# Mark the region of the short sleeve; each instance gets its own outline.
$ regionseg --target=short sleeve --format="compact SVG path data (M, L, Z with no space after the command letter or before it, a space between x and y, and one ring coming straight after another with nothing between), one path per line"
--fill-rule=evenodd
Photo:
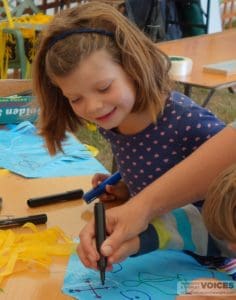
M181 118L181 122L179 122L178 135L181 146L183 157L187 156L195 150L202 144L224 128L225 127L225 123L217 118L214 114L207 109L204 108L187 98L184 105L180 108L181 114L180 113Z

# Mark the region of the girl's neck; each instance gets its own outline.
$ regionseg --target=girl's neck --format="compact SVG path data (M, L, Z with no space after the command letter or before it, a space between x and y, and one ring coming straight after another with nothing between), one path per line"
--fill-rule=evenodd
M124 122L120 126L116 128L117 132L118 132L125 135L129 135L136 134L142 131L150 125L153 121L149 111L147 109L146 111L133 113L130 114L128 119Z

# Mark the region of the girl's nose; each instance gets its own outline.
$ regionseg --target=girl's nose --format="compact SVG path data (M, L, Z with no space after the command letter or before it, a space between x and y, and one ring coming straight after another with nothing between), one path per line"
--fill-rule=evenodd
M86 112L89 114L93 114L97 112L103 108L103 101L98 97L87 97L86 100Z

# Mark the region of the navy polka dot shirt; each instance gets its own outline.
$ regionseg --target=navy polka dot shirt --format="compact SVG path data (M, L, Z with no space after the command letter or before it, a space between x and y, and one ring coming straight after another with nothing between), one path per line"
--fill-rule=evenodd
M166 103L164 111L155 124L151 124L141 132L133 135L123 135L113 130L109 130L99 129L102 134L111 144L113 153L115 157L119 171L128 187L132 196L136 195L141 190L185 158L195 150L203 143L225 127L225 124L208 110L198 105L186 96L178 92L172 92Z

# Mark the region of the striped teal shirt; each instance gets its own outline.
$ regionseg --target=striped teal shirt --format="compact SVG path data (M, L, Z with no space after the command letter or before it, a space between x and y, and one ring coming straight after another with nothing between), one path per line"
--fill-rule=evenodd
M178 208L166 214L154 219L145 231L139 235L140 239L140 247L139 251L136 255L147 253L159 249L167 249L189 251L202 256L210 255L211 256L234 256L228 248L227 245L224 241L220 241L209 235L209 233L206 228L201 214L198 208L191 204L189 204L181 208Z

